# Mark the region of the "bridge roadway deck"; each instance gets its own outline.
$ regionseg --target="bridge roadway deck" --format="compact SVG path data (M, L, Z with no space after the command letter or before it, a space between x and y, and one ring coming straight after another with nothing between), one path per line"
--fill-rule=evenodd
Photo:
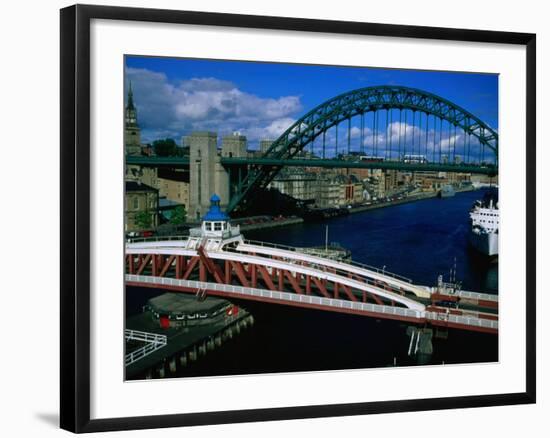
M276 269L282 269L336 282L358 290L362 290L401 304L408 308L302 294L204 282L195 282L170 278L131 275L126 277L129 283L150 286L155 285L167 288L195 292L200 287L206 287L210 293L226 296L235 296L274 302L285 302L306 307L325 308L352 313L418 322L429 322L433 324L496 333L498 329L498 317L495 310L498 306L498 296L467 291L456 291L448 295L438 294L438 299L455 299L459 297L464 308L459 310L435 306L431 303L432 293L431 287L413 285L409 280L368 269L360 265L353 265L267 245L255 245L242 241L230 251L222 250L208 250L208 257L213 259L238 261L247 264L254 264ZM146 242L127 244L127 254L147 254L182 255L195 258L198 254L190 241L167 241L163 242ZM385 283L400 291L408 292L417 295L416 300L385 289L380 283ZM352 278L348 274L360 275L366 281L376 281L375 285ZM493 308L489 313L481 311L481 307ZM209 246L207 241L205 248Z
M443 163L408 163L401 161L383 161L340 160L331 158L319 159L294 158L288 159L280 159L268 157L253 158L249 157L221 157L222 166L244 166L255 165L289 167L346 168L379 169L410 171L434 171L468 173L492 175L498 173L498 168L491 164L465 164ZM152 167L189 168L190 162L189 156L181 157L138 157L127 156L125 164Z
M236 249L238 252L251 254L261 254L273 257L273 256L286 259L286 260L307 262L312 265L327 267L342 271L367 277L371 279L389 284L397 289L409 292L419 297L430 298L430 293L429 288L412 284L410 280L388 272L375 271L376 268L370 267L356 263L340 262L303 253L289 247L284 248L280 245L263 243L260 245L251 243L247 241L240 242ZM187 241L163 241L133 243L128 246L128 253L136 252L145 249L153 253L172 254L174 250L178 252L184 249L183 255L197 255L193 248L189 248ZM208 251L209 255L216 258L216 252Z
M398 289L410 292L417 296L426 298L430 296L429 291L424 287L415 285L410 282L393 275L390 273L385 274L363 267L307 254L296 251L291 251L267 245L256 245L245 242L239 244L236 249L241 252L258 253L278 257L282 257L307 262L311 264L325 266L371 278L371 279L386 283Z
M353 262L340 262L311 255L304 253L300 253L298 249L275 244L260 242L245 241L238 245L237 250L243 252L262 253L268 255L290 258L320 264L375 279L412 293L420 298L430 298L433 293L428 286L416 285L409 279L365 265ZM498 306L498 295L462 290L456 290L451 293L441 294L445 297L458 297L464 300L494 308ZM131 243L128 247L129 253L138 252L142 249L175 249L180 250L188 248L188 240L171 240L169 241L151 241ZM198 254L192 249L181 253L190 256ZM171 252L162 252L166 254L171 254Z
M241 253L237 253L226 251L208 251L208 257L221 260L237 260L240 262L260 265L272 268L288 270L292 272L315 276L317 278L336 282L353 288L371 293L399 303L409 308L420 310L424 310L425 306L418 302L395 292L391 292L375 286L331 272L280 260ZM161 248L157 247L148 249L147 253L156 254L171 255L175 254L196 256L198 254L193 250L185 250L174 248ZM127 250L128 254L137 253L143 253L143 250L132 248Z
M323 297L232 285L162 277L126 274L126 284L132 286L157 287L165 289L194 293L198 290L206 290L208 294L232 298L250 299L281 304L289 304L308 308L325 309L330 308L334 311L419 323L429 322L434 325L493 333L498 332L498 321L472 316L455 315L444 311L424 311L393 306L389 306Z

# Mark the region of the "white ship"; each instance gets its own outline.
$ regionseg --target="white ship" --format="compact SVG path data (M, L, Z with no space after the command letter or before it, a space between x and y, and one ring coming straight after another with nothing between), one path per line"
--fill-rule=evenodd
M483 200L477 200L470 211L471 230L470 233L470 242L473 247L480 252L488 256L498 256L498 250L499 221L498 192L495 190L490 190L485 195Z

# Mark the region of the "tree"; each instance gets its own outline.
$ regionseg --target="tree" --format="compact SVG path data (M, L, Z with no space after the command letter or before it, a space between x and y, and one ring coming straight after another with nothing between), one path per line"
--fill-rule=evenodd
M172 211L169 222L174 225L180 225L185 223L186 219L187 213L184 207L182 206L176 206Z
M152 144L154 151L157 156L167 157L170 156L177 156L177 146L174 140L170 138L155 140Z
M144 211L140 211L142 212L137 213L135 218L135 222L139 229L150 229L152 224L152 219L150 214Z

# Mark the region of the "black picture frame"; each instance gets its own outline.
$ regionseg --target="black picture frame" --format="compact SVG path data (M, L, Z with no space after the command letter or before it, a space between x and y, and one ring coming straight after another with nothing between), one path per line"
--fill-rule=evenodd
M535 34L351 22L183 11L80 5L61 9L60 33L61 69L61 163L61 273L60 308L61 314L60 427L76 433L244 422L371 414L536 403L536 321L535 306L536 284L535 260L536 172L535 165L536 113L536 38ZM527 256L526 339L526 391L516 393L359 403L211 412L202 412L168 415L119 418L90 419L90 167L90 23L92 19L121 20L161 23L172 23L344 34L512 44L526 46L526 109L527 203L526 252Z

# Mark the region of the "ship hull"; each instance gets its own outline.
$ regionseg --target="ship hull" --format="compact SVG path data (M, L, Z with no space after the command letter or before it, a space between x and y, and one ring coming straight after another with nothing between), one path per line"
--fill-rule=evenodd
M478 233L470 232L470 242L471 246L481 253L488 256L498 256L498 234L494 233Z

